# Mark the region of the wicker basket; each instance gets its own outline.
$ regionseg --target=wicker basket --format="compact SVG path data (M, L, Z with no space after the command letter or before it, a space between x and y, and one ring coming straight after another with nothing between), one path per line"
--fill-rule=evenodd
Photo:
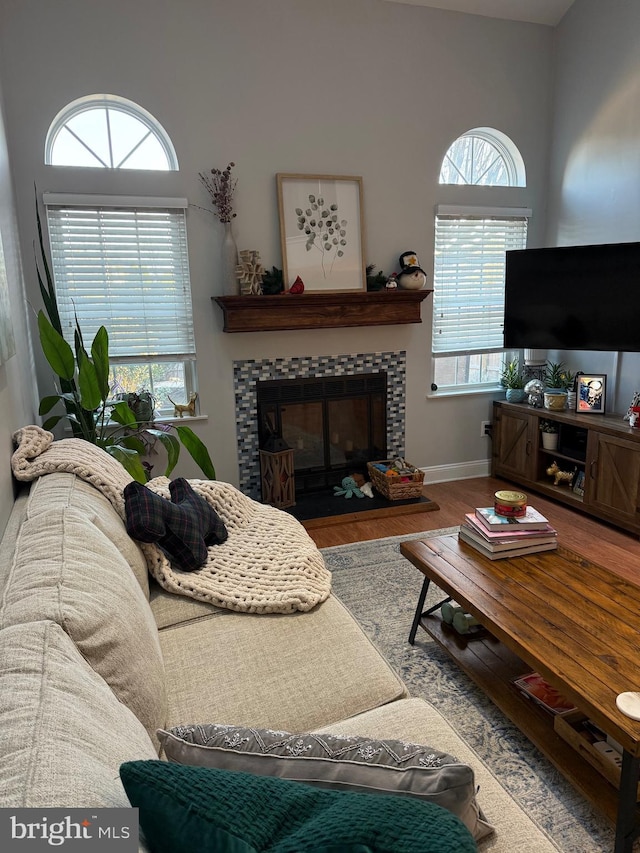
M423 487L424 473L414 466L407 463L407 467L411 470L411 474L402 476L411 478L407 481L400 477L389 477L375 467L375 464L382 464L388 467L393 466L393 460L383 460L379 462L368 462L367 466L369 477L375 489L389 500L404 500L421 497Z

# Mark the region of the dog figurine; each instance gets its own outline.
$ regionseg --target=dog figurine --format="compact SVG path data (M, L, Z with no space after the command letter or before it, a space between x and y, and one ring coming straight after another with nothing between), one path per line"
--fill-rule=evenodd
M548 476L554 477L554 485L557 486L566 483L568 484L572 481L575 471L561 471L558 466L557 462L554 460L550 466L545 470Z
M198 396L197 392L193 392L190 396L188 404L176 404L169 396L168 398L174 406L174 413L176 417L182 418L185 413L189 416L195 416L195 407Z

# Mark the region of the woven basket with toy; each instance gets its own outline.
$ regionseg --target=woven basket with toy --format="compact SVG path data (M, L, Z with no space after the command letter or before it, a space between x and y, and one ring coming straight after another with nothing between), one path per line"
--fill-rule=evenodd
M403 500L420 497L422 493L424 473L401 458L391 460L368 462L367 467L370 479L375 489L389 500Z

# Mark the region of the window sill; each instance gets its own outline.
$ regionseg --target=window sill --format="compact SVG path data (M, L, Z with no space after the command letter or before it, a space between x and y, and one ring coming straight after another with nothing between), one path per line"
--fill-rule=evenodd
M154 420L154 424L171 425L186 425L190 422L198 422L202 423L208 421L208 415L203 414L192 416L186 416L182 418L171 416L163 416L159 417ZM123 427L115 421L111 421L106 424L107 429L111 428L115 429ZM71 437L73 433L71 428L67 423L63 430L66 437Z
M155 418L155 423L159 424L178 425L185 425L191 422L204 422L208 421L208 415L203 414L192 416L185 416L181 418L173 416L163 416Z
M460 397L484 395L494 395L504 392L504 388L495 387L497 388L468 388L459 390L455 389L439 391L428 391L425 398L431 400Z

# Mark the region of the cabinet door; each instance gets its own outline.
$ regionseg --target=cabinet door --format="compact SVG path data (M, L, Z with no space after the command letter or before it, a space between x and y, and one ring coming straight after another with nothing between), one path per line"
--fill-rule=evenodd
M495 436L494 457L494 475L517 479L531 480L533 476L534 450L533 445L533 438L535 431L536 420L525 412L513 411L500 407L496 407L494 420L497 428Z
M590 430L588 442L585 499L586 504L618 520L640 524L639 494L640 490L640 446L637 442L599 433L595 430Z

